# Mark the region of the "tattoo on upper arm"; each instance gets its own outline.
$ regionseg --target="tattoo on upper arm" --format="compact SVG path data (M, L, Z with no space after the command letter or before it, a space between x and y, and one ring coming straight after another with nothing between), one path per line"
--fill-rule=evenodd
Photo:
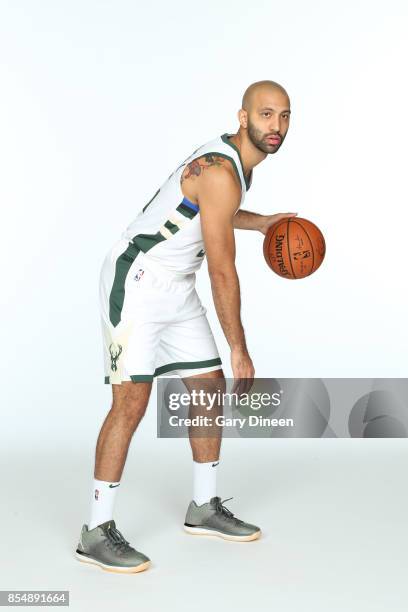
M230 162L223 157L211 154L206 154L201 157L194 160L188 164L183 172L181 177L180 184L182 184L184 180L200 176L204 170L208 169L214 166L224 166Z

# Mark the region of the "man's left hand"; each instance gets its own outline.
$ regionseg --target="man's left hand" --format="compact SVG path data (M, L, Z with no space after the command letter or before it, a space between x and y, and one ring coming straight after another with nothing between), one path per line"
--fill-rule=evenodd
M290 217L295 217L299 213L293 213L289 212L287 213L280 213L269 215L264 215L261 221L258 229L264 234L266 235L267 231L271 226L285 218Z

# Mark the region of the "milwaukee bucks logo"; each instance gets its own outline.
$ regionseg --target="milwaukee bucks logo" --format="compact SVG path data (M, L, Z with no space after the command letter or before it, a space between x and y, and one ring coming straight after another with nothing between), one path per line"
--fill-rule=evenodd
M116 345L112 342L109 347L109 349L111 360L111 370L113 371L117 371L117 361L119 357L122 352L122 347L120 344Z

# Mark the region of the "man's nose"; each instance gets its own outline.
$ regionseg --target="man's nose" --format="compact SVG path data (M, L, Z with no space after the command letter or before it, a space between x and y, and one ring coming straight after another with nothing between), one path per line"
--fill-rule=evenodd
M274 117L271 122L269 126L269 130L272 132L279 132L280 134L280 127L281 127L280 123L280 118L278 117Z

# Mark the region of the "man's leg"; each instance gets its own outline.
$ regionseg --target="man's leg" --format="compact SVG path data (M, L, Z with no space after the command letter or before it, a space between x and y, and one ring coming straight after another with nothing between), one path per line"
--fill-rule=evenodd
M225 539L237 541L251 541L259 538L261 531L258 526L237 519L231 511L223 505L221 499L216 493L216 471L219 461L222 433L222 426L210 427L206 436L206 426L189 428L190 443L192 450L194 462L194 496L188 507L184 524L184 530L193 535L214 535ZM225 393L226 384L222 369L215 371L182 378L190 393L194 389L198 391L203 389L207 393ZM197 407L190 405L190 417L205 415L215 417L223 414L223 401L218 401L217 395L212 410L207 412L208 401Z
M83 524L76 552L76 558L82 562L94 564L107 571L130 573L145 571L150 565L150 558L130 545L118 529L112 517L114 500L125 463L131 439L146 410L151 391L152 383L124 381L120 384L112 384L113 401L111 408L103 424L97 441L91 511L91 519L88 525Z
M216 488L217 468L219 461L222 433L222 427L213 426L208 428L202 427L189 427L189 437L193 458L193 499L199 505L209 502L211 498L216 496ZM186 377L182 379L189 392L202 390L206 393L225 393L225 380L222 368L218 370ZM222 403L214 406L211 412L207 410L208 402L204 402L199 406L190 406L189 417L202 416L210 416L214 419L222 413Z
M123 381L122 384L112 384L113 399L111 408L105 419L100 431L96 447L94 477L91 501L91 516L88 526L91 530L98 525L113 518L113 506L126 460L129 447L133 434L144 415L148 404L152 386L152 382L139 382Z
M123 381L120 385L112 384L112 391L113 397L112 406L101 428L96 447L94 477L100 480L119 481L123 471L131 439L147 408L153 382L139 382Z
M208 437L204 437L196 434L202 433L202 428L193 428L189 428L189 437L194 461L201 463L208 462L215 462L219 460L222 434L222 428L210 428ZM225 380L222 368L217 370L187 377L182 379L190 394L193 389L199 391L202 389L207 393L225 392ZM206 408L208 404L200 407L191 407L190 412L190 416L204 415L208 415ZM208 381L208 384L203 385L200 381L203 379L217 379ZM222 403L220 412L218 408L214 413L209 413L215 417L218 413L222 413Z

